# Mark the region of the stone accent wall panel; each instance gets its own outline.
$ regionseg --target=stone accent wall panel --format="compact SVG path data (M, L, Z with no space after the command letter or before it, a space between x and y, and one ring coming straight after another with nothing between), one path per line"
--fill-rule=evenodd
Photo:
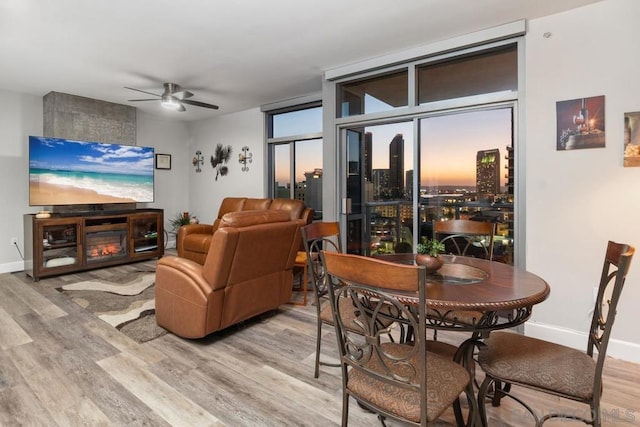
M44 136L63 138L75 140L81 140L132 145L137 145L136 134L137 125L136 120L136 108L120 104L57 92L50 92L43 97L43 105L44 119L43 126Z

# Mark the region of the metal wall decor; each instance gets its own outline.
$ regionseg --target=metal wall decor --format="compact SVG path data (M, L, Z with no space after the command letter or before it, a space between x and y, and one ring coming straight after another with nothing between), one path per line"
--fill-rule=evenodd
M249 153L249 149L250 150L248 146L243 146L241 150L243 151L239 155L239 162L242 166L242 171L245 172L249 170L247 163L251 163L252 161L252 153Z
M225 176L228 172L228 167L224 165L229 161L232 151L232 147L229 145L223 148L222 144L217 144L214 155L212 155L210 159L212 167L216 168L216 175L215 180L217 181L219 175Z
M202 165L204 160L204 158L200 150L199 149L196 153L195 157L193 158L192 163L196 169L195 171L198 173L202 172L201 171L200 165Z

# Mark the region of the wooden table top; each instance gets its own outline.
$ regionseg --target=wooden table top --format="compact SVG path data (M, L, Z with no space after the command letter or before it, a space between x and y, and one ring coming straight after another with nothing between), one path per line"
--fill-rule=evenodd
M433 276L427 274L427 308L439 310L462 310L487 311L510 310L526 307L530 307L543 301L547 298L550 292L550 287L542 278L523 269L502 263L475 258L450 255L444 255L445 263L441 269ZM386 261L408 263L413 262L416 254L389 254L375 257ZM407 299L416 298L415 294L406 294Z

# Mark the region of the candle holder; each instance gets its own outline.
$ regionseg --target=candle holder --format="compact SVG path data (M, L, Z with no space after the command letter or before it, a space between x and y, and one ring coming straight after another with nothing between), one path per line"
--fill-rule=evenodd
M242 171L245 172L249 170L247 163L251 163L252 161L252 155L253 154L248 151L250 150L248 146L244 146L241 150L243 152L239 154L239 162L242 166Z
M200 150L199 150L194 154L196 154L192 161L192 163L196 169L195 171L198 173L202 172L200 167L203 163L204 158Z

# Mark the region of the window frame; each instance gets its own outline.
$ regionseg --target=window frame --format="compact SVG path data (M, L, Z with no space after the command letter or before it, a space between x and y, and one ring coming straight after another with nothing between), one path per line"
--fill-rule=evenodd
M323 139L323 131L291 135L273 138L273 117L280 114L304 110L318 107L323 108L323 103L319 96L315 96L311 98L302 100L298 99L274 105L262 107L265 123L265 169L267 177L265 181L265 191L268 197L272 198L277 197L276 187L274 189L275 165L275 147L278 145L289 145L289 155L290 175L292 179L288 198L295 199L295 155L296 143L301 141Z
M390 56L386 67L379 62L385 60L378 58L377 67L356 69L353 67L362 67L367 61L357 65L326 71L323 86L323 92L325 96L325 117L332 120L328 125L336 131L325 134L325 144L335 146L331 157L325 157L324 162L332 166L335 174L342 179L342 172L345 166L341 148L343 133L348 127L376 123L389 123L394 121L409 120L456 110L461 111L478 108L493 108L510 104L513 109L513 143L515 172L514 177L514 216L515 220L514 237L517 243L514 249L514 265L525 268L525 228L526 221L525 166L524 151L525 139L523 121L524 113L524 28L519 25L504 27L505 35L496 39L478 40L474 42L438 51L433 49L429 54L406 57L402 60L393 61L394 56ZM496 49L509 45L515 45L517 50L517 90L509 90L435 101L418 105L418 67L427 65L432 62L454 60L459 57ZM360 79L367 79L406 67L409 71L409 107L401 109L336 118L338 112L328 109L337 107L337 88L341 84ZM334 191L329 198L333 206L327 206L325 201L325 213L335 210L334 217L344 219L346 215L344 210L345 200L341 200L346 190L346 182L339 180ZM511 29L516 29L513 33L507 34ZM478 35L471 35L467 38L474 38Z

